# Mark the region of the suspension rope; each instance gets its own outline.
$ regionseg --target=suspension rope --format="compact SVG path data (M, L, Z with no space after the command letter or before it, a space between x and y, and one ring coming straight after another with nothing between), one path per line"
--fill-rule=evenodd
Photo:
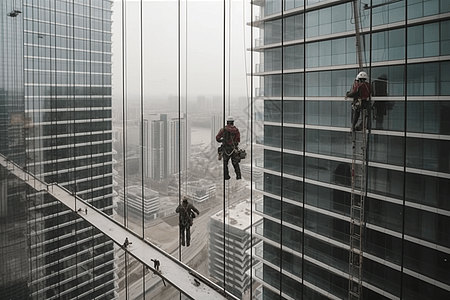
M280 257L283 257L283 244L281 240L284 231L283 228L283 214L284 192L284 131L285 127L284 120L284 33L284 1L281 1L281 64L281 140L280 149L281 147L280 156L280 172L281 176L280 181L280 239ZM282 280L280 280L279 288L280 294L280 298L282 298ZM280 259L280 274L283 270L283 261L284 260Z
M177 45L178 49L177 58L177 66L178 70L177 75L178 102L178 137L179 141L178 146L178 206L181 204L181 148L181 90L181 0L178 0L177 7L178 18L177 37ZM179 236L178 241L179 255L179 259L181 262L182 256L181 249L182 251L181 242L181 233L179 229L178 231ZM180 300L181 300L181 292L180 294Z
M245 145L248 146L248 142L251 137L248 137L252 134L251 125L251 118L252 114L250 113L252 104L252 96L249 97L248 74L247 76L248 72L247 51L245 46L246 44L246 28L245 11L246 13L245 4L245 0L242 0L242 17L243 43L244 61L245 82L245 86L247 105L247 125L246 132ZM252 17L253 9L252 11L253 6L251 3L251 24L250 28L253 33L253 21ZM251 80L253 72L249 75ZM251 47L251 51L253 51L252 44L250 43ZM253 38L252 34L251 34L251 40ZM251 71L252 72L252 68Z
M184 188L186 196L188 192L187 188L188 186L188 158L189 160L188 153L188 116L188 101L187 103L188 95L188 23L187 0L185 2L185 119L184 117L185 125L185 162L184 160L185 168L185 177ZM181 131L180 133L180 140L181 138ZM181 119L179 121L181 124ZM180 143L181 145L181 140Z
M143 70L144 68L143 53L143 2L144 1L140 0L140 94L141 126L141 139L142 143L141 148L141 159L143 163L144 161L144 114L143 79ZM145 207L144 203L145 195L145 188L144 169L143 165L141 172L141 192L142 198L141 196L142 224L142 239L145 239ZM143 284L145 284L145 279L143 276ZM147 165L149 163L146 161Z
M253 6L254 5L250 4L250 18L251 22L250 43L251 50L250 57L250 117L253 116ZM250 122L250 132L246 135L250 137L250 182L253 183L253 126L254 122ZM253 270L253 230L250 230L250 270ZM253 188L250 188L250 226L253 227ZM253 278L253 272L249 272L250 274L250 295L249 299L253 299L253 290L252 286ZM245 45L245 29L244 31L244 47ZM245 5L245 0L243 0L243 4ZM246 60L246 55L244 55L244 56ZM245 64L247 68L247 63L245 63ZM243 13L244 18L245 14ZM244 49L245 52L245 46ZM248 88L247 91L248 94Z
M126 140L126 127L127 115L126 96L126 68L127 66L125 58L126 58L126 1L122 1L122 63L122 106L123 110L122 115L123 119L122 122L123 126L122 130L123 156L123 190L124 188L123 197L123 207L124 211L123 216L123 223L126 228L127 226L127 209L126 205L127 201L126 182Z
M226 207L226 188L230 184L226 184L225 177L225 159L223 159L223 169L222 173L223 187L223 242L223 288L225 292L226 280L226 248L226 221L225 217ZM226 0L223 0L223 119L225 122L226 115ZM226 122L221 123L223 124Z

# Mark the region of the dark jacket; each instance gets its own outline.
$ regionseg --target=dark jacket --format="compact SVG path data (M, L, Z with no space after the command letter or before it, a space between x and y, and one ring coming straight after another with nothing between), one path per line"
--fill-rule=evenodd
M218 142L222 142L223 145L228 146L233 146L237 147L240 141L240 133L238 129L238 128L231 124L227 124L224 128L220 129L217 135L216 136L216 141Z
M192 226L192 219L191 215L193 211L194 212L198 215L199 213L198 209L195 208L192 204L188 203L181 203L176 209L176 213L180 214L179 215L179 219L180 223L185 224L189 220Z

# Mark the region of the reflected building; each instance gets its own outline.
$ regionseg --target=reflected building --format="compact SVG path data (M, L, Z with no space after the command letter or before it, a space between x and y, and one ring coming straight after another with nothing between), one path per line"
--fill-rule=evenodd
M320 0L294 1L263 1L252 1L256 14L252 25L261 31L253 49L260 58L255 74L260 83L255 95L263 107L264 116L261 124L263 135L255 146L263 149L263 199L256 210L264 219L254 228L262 242L256 246L255 257L259 262L254 270L255 278L263 285L258 291L259 299L349 299L349 270L352 139L350 134L351 114L350 101L345 101L344 96L351 86L358 71L358 64L352 3L361 1ZM370 134L368 138L366 193L364 211L365 229L363 233L362 299L450 299L450 159L450 124L448 116L450 105L450 89L449 4L445 1L413 1L368 1L360 6L363 63L373 89L373 109L369 118Z
M56 182L107 214L113 214L111 108L111 1L25 1L3 1L0 5L0 35L2 39L0 49L0 67L3 71L0 77L0 153L49 184ZM16 181L2 175L0 186L0 240L1 271L0 280L0 299L116 299L113 242L97 232L88 224L43 193L25 189Z

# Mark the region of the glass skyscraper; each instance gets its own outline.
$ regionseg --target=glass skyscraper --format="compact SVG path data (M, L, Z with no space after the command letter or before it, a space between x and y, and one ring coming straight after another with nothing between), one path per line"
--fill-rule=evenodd
M109 215L113 214L111 104L111 11L112 1L93 0L63 1L3 1L0 5L1 60L0 95L0 130L1 134L0 153L47 183L57 183ZM46 193L24 189L23 184L7 175L6 169L2 168L0 246L2 265L0 299L112 299L116 297L113 243L97 230L65 208Z
M254 50L259 61L255 71L260 83L256 96L264 109L263 136L257 137L258 147L263 148L264 196L257 209L264 219L255 229L262 241L257 247L256 257L260 262L255 269L256 278L262 285L259 290L261 299L349 299L349 262L352 146L350 101L343 99L359 71L352 1L330 0L267 0L253 2L255 10L252 25L260 30L260 37L255 42ZM448 229L450 224L450 141L450 125L448 115L450 107L449 71L450 65L450 1L390 1L375 0L359 2L358 10L363 68L369 75L373 93L373 108L369 112L364 216L365 226L363 233L362 299L448 299L450 295L450 238Z
M254 100L246 102L236 83L238 54L233 47L243 36L235 29L236 1L124 1L113 6L113 0L10 0L0 2L0 299L174 299L184 293L193 298L208 287L219 297L231 297L230 261L249 271L236 277L249 286L242 296L254 299L434 299L450 299L450 83L450 2L446 0L245 0L242 7L252 5L252 33L260 32L252 47ZM351 253L353 211L352 182L353 136L350 132L352 102L343 98L360 70L358 56L368 76L373 93L367 124L367 161L357 166L365 168L361 277L349 274L355 267ZM247 176L240 180L223 180L213 125L212 141L191 145L191 124L196 126L192 138L205 133L211 116L221 116L216 125L232 114L242 134L252 127L252 147L242 137L240 145L246 151ZM190 249L179 245L178 217L174 212L182 196L190 194L201 213L194 222ZM112 15L116 23L115 72L116 138L119 152L112 150ZM227 250L237 243L224 238L233 235L233 223L240 220L247 233L250 251L239 250L238 256ZM93 222L100 213L90 208L70 209L63 205L78 196L112 218ZM207 93L214 103L208 109L192 105L197 93ZM146 220L144 199L156 191L162 199L152 204L151 220ZM249 219L231 217L233 206L243 199ZM59 198L47 190L32 189L57 183L69 191ZM216 216L218 235L207 245L209 217ZM114 184L119 192L119 214L114 214ZM207 275L223 281L224 291L208 281ZM214 187L211 197L203 197L202 183L204 187ZM361 56L357 45L355 26L360 28ZM359 296L348 292L355 284L363 290ZM18 166L24 171L20 180L12 170ZM161 257L161 273L151 269ZM151 114L158 114L159 121L150 126ZM199 91L192 89L197 78L202 85ZM140 207L141 214L132 214L130 209ZM145 258L133 255L144 248ZM206 54L218 54L217 61ZM216 270L207 272L211 262ZM356 18L353 3L358 3Z

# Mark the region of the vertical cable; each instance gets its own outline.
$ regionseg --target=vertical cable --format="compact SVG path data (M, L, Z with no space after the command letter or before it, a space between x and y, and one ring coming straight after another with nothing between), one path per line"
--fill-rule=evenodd
M250 182L252 186L253 180L253 131L254 127L253 101L253 24L253 4L250 3L250 17L251 23L250 42L250 46L251 50L250 55L250 122L250 133L249 131L250 139ZM249 289L250 291L250 295L249 299L253 299L253 288L252 284L253 280L253 188L250 188L250 271L250 285ZM242 1L245 3L245 0ZM245 42L244 47L245 49Z
M408 76L407 67L408 59L407 44L408 46L407 31L405 33L405 51L404 82L404 116L403 153L403 186L402 217L401 248L400 283L400 287L403 287L404 269L404 263L405 241L405 230L406 198L406 184L407 148L407 105L408 103L407 98L408 94L407 89L407 82ZM400 288L400 293L399 298L402 299L403 297L403 288ZM407 9L405 7L405 20L409 20L408 19ZM405 25L405 31L409 28Z
M188 101L187 103L188 95L188 79L187 81L188 75L188 22L187 1L189 0L186 0L185 5L185 119L184 117L185 125L185 152L184 150L185 156L184 167L185 175L185 183L184 181L185 192L187 195L188 167L188 117L187 119L188 111ZM180 133L180 140L181 138L181 131ZM181 119L179 121L181 124ZM180 155L181 157L181 152Z
M223 0L223 119L225 122L226 114L226 56L226 0ZM223 169L223 173L222 177L223 183L223 288L225 292L226 274L226 260L225 262L226 252L225 250L226 246L226 226L225 222L226 204L225 206L226 198L226 188L225 175L224 177L225 171L225 159L223 159L224 164Z
M284 1L280 0L281 8L281 71L281 132L281 141L280 148L281 146L280 157L280 180L280 230L280 236L279 240L280 246L280 273L279 282L280 298L282 297L283 277L282 278L283 270L283 238L282 240L283 232L283 213L284 191L284 125L284 63L284 4L283 6Z
M49 27L54 27L54 31L53 36L50 29L50 34L49 59L50 65L49 69L50 85L51 113L51 139L53 145L53 139L57 139L54 144L57 144L58 138L58 130L57 132L58 123L57 114L58 110L58 106L56 105L58 96L57 83L57 70L56 47L57 42L56 31L56 0L54 0L53 19L52 18L52 11L50 1L49 3L48 11L50 23ZM55 152L52 146L50 165L54 163L58 166L57 158L58 156L58 147ZM60 239L61 235L60 228L60 222L57 222L57 249L59 250L61 247ZM56 208L56 214L52 214L52 218L58 220L59 214L61 210L59 202L51 207ZM59 174L59 168L55 168L57 173L56 180L58 182L60 181ZM58 295L61 291L61 281L58 279ZM54 42L53 47L55 56L52 62L52 38ZM74 181L74 186L71 193L75 194L76 190L76 181ZM60 264L61 256L58 250L58 265ZM61 268L58 268L58 277L61 278ZM75 158L72 151L73 158L71 162L75 163ZM76 253L75 259L76 265L77 263L78 257ZM54 74L52 74L52 66L54 66ZM56 119L56 123L54 127L53 120ZM49 201L53 200L53 198L48 197ZM75 239L75 247L77 247L76 238ZM70 120L66 123L70 126ZM78 276L78 270L76 270L76 276ZM51 87L54 86L54 92ZM73 131L73 136L75 141L74 133ZM45 160L45 164L49 163ZM68 188L71 185L67 184ZM75 231L76 229L76 222L75 224ZM69 183L70 181L70 175L69 177Z
M178 199L178 206L181 202L181 160L181 0L177 0L178 4L177 9L178 16L177 39L177 48L178 46L177 61L178 65L177 66L178 70L177 74L178 104L178 137L179 141L178 146ZM179 259L181 262L181 246L180 241L181 237L180 235L181 233L179 229L179 236L178 240L179 242L178 248L179 246ZM181 292L180 294L180 300L181 300Z
M140 95L141 125L141 161L144 162L144 114L143 78L143 48L144 50L143 43L143 2L144 1L140 0ZM142 166L141 171L141 191L142 197L141 201L142 219L142 239L145 239L145 215L144 211L145 207L144 203L145 199L145 188L144 173L144 169ZM144 282L145 284L145 277ZM144 296L145 298L145 291Z
M305 39L305 32L303 32L303 50L302 48L303 54L303 92L303 128L302 151L303 155L302 160L302 188L303 192L302 201L302 231L301 238L302 236L301 244L302 242L301 260L302 264L301 271L301 281L302 299L304 298L304 294L305 262L304 254L305 252L305 204L306 192L305 194L306 186L305 180L306 174L306 158L305 154L306 144L306 76L306 61L307 55ZM303 9L302 27L306 29L306 22L305 3Z
M126 1L122 1L122 106L123 110L122 113L123 121L122 119L123 128L122 132L123 154L123 191L124 189L123 196L123 223L126 228L128 223L127 220L127 211L126 204L127 200L126 181L126 141L127 143L126 136L126 127L127 129L126 122L127 118L126 111L126 64L125 60L126 58L126 31L125 33L126 27Z

